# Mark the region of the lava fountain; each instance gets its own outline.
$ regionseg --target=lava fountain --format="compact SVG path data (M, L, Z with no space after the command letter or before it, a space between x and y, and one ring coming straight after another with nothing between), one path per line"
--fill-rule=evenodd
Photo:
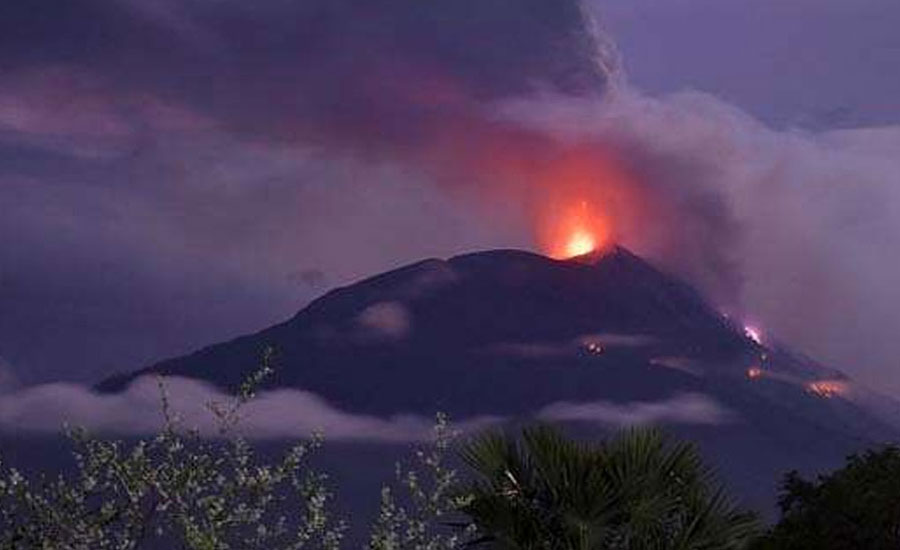
M593 251L596 247L596 241L593 235L585 231L578 231L573 234L566 245L566 256L573 257L583 255Z
M635 186L617 161L598 149L576 149L563 155L548 167L539 177L540 198L537 207L536 234L539 247L549 256L560 260L583 255L611 246L615 240L621 238L630 220L636 219Z
M546 236L547 241L545 247L551 257L563 259L584 255L609 245L611 241L610 221L599 212L586 200L580 200L567 209L563 209L554 227L548 229Z

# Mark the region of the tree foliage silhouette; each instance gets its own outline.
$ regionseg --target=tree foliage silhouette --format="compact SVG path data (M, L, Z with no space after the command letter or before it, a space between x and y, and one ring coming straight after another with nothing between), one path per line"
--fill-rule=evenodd
M731 504L692 445L683 443L670 443L658 430L634 429L602 444L589 444L568 439L551 427L524 429L519 439L495 433L472 440L463 450L463 458L478 475L469 488L469 501L464 510L473 520L481 536L477 542L499 550L589 550L612 549L644 550L707 549L725 550L743 548L756 531L756 520L753 514L741 511Z

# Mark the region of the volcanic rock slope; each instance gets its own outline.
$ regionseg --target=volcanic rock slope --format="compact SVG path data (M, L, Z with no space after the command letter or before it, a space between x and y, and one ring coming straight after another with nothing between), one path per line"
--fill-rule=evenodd
M429 259L326 293L285 323L132 373L111 378L97 386L102 392L120 391L138 375L156 373L199 378L232 389L255 368L265 347L274 347L276 374L267 382L270 387L295 387L314 392L345 411L382 416L444 412L458 420L487 415L522 421L563 420L577 433L603 432L629 421L656 421L678 434L695 439L740 491L770 494L777 475L790 468L815 469L836 464L848 452L897 436L891 424L857 398L862 395L844 375L780 347L757 342L740 326L709 305L693 288L622 248L617 247L562 262L524 251L502 250L466 254L447 260Z

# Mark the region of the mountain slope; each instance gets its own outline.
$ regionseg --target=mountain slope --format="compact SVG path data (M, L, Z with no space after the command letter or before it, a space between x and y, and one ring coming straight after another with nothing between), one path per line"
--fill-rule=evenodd
M361 386L387 376L400 387L408 385L397 376L426 377L432 380L446 367L458 378L522 362L539 362L549 356L576 366L615 358L616 354L585 358L581 344L585 338L621 335L646 342L648 351L675 353L685 346L703 346L703 356L727 358L749 349L747 340L723 318L710 309L692 289L661 273L623 249L615 249L601 257L562 262L521 251L495 251L458 256L447 261L427 260L327 293L285 323L253 335L205 349L186 357L165 361L135 374L154 372L198 377L231 388L257 363L262 349L269 344L278 349L280 369L273 385L298 386L330 396L353 409L390 412L413 406L391 399L382 404L354 402L351 385ZM99 388L115 392L136 375L107 379Z
M97 386L101 392L119 392L138 376L155 373L199 378L232 389L256 366L267 345L276 348L276 372L268 387L295 387L314 392L345 411L375 415L450 413L457 421L484 414L516 421L552 420L566 423L573 432L593 437L631 420L656 420L678 435L697 441L738 493L762 509L772 509L776 478L789 469L812 471L838 464L848 452L898 436L887 421L884 402L875 409L858 398L866 396L843 375L780 347L763 345L710 305L689 286L620 247L563 262L516 250L487 251L441 260L426 260L328 292L282 324L129 374L110 378Z
M455 416L484 415L522 416L557 402L654 402L689 392L712 396L746 420L757 418L773 431L785 430L777 419L788 417L852 439L881 438L892 431L846 397L851 386L843 375L781 349L768 349L747 336L743 329L709 306L692 288L618 246L605 252L562 261L516 250L491 251L420 262L329 292L280 325L100 383L100 391L119 391L139 374L158 373L200 378L233 389L253 369L266 345L277 349L276 374L268 383L273 387L298 387L318 394L350 412L380 414L449 412Z

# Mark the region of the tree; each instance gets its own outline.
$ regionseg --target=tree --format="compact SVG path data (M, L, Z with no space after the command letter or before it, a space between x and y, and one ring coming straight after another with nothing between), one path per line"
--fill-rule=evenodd
M451 429L445 415L438 413L432 443L414 452L415 464L405 467L398 463L396 469L396 482L394 487L387 485L382 487L379 515L371 529L369 550L455 550L462 547L470 540L473 533L473 525L460 519L460 511L468 501L468 497L459 491L459 481L457 471L448 465L451 450L459 434Z
M220 421L221 430L218 438L204 439L195 431L183 429L169 407L164 385L160 381L164 426L157 435L132 442L94 437L83 430L70 430L77 468L74 476L40 477L33 481L14 468L0 468L0 549L125 550L163 546L190 550L263 549L293 549L338 550L344 531L343 522L335 521L329 511L331 495L326 486L326 477L310 467L306 458L320 445L317 437L293 445L279 462L272 464L259 460L246 440L230 436L241 406L253 397L254 389L271 370L267 364L272 353L267 351L262 368L243 385L232 403L209 403L210 409Z
M900 548L900 447L888 446L878 450L870 450L861 455L850 455L844 467L830 474L820 476L814 481L806 480L795 471L787 474L782 483L779 501L781 519L757 545L759 549L784 550L838 550L883 550Z
M631 430L603 444L589 444L567 439L551 427L524 429L520 439L493 433L476 439L463 448L462 457L477 476L468 490L469 501L462 510L471 516L481 538L477 541L497 550L603 550L608 549L651 550L726 550L744 547L757 528L755 517L734 507L714 483L709 469L704 466L695 448L690 444L670 443L656 430Z
M319 435L293 445L279 462L272 464L259 460L248 441L233 435L243 406L254 397L254 390L270 372L271 349L264 354L262 368L248 378L231 402L207 404L220 426L217 438L202 438L197 430L183 429L177 415L171 409L163 380L159 382L164 425L158 434L132 442L94 436L81 429L69 430L76 461L75 475L31 478L0 463L0 550L130 550L142 548L178 548L186 550L266 549L277 550L340 550L346 525L333 517L326 475L311 468L307 458L322 444ZM371 530L369 547L373 550L455 550L463 545L469 533L445 524L459 512L457 472L446 463L456 435L445 416L438 414L433 441L415 451L415 463L408 467L397 466L397 483L382 488L380 515Z

